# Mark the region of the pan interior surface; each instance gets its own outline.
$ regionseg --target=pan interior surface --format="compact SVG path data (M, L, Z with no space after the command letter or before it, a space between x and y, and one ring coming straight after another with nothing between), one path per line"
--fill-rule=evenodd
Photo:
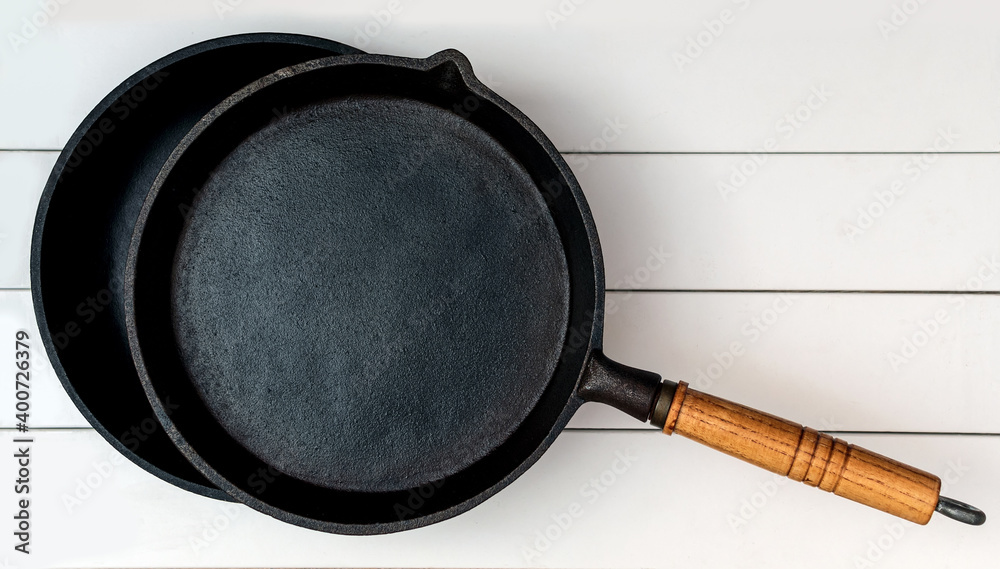
M238 144L214 167L191 202L174 253L170 295L173 335L185 374L204 405L225 432L250 453L282 474L322 488L352 492L396 492L445 480L497 450L525 420L553 377L568 327L571 281L560 236L536 183L521 163L486 131L451 110L402 95L362 94L329 99L283 112Z

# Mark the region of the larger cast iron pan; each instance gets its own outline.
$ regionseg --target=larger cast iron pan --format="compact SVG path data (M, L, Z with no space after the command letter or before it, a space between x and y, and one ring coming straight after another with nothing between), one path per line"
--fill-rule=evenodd
M99 433L128 458L154 474L188 490L219 499L229 499L189 464L163 431L141 388L129 351L122 310L122 280L128 244L141 205L157 172L178 142L205 113L236 90L282 67L311 59L359 51L333 41L300 35L264 33L226 37L200 43L170 54L131 76L100 102L76 130L59 157L45 187L36 216L30 262L32 293L39 329L54 369L76 406Z
M161 421L182 452L207 478L234 497L279 519L325 531L358 534L398 531L439 521L471 508L510 483L541 455L584 400L599 401L782 474L924 524L938 505L938 478L786 421L709 396L607 359L601 352L604 282L598 236L579 185L551 143L523 114L477 81L463 55L448 50L424 60L368 55L343 56L301 63L260 79L220 104L196 125L167 160L141 210L129 252L125 286L128 335L141 380ZM978 510L942 498L940 510L973 523L982 521ZM276 121L271 109L287 109Z

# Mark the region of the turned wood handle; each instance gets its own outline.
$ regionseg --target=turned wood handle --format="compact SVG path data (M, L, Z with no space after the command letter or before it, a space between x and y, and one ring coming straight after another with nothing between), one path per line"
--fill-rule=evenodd
M773 472L919 524L926 524L937 507L941 482L936 476L792 422L688 388L687 383L679 382L666 415L663 431L667 434L676 433Z

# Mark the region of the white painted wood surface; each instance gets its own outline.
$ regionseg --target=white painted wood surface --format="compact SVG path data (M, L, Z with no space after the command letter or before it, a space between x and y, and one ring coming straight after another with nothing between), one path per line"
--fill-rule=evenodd
M466 514L426 528L385 536L336 536L286 525L242 506L232 506L181 491L122 459L92 431L35 432L34 554L27 561L4 552L0 557L24 567L291 567L314 566L361 567L788 567L841 568L858 566L859 558L881 568L948 567L989 567L1000 551L1000 524L970 528L936 515L926 527L910 524L815 489L791 483L681 438L668 438L653 431L571 431L562 434L548 453L513 485ZM1000 469L1000 439L992 437L865 435L854 437L861 444L938 472L948 481L946 491L996 511L1000 501L995 473ZM11 447L9 431L0 444Z
M942 154L923 171L913 164L922 159L920 154L832 155L771 155L740 190L723 195L716 186L751 157L730 154L660 155L570 155L566 156L583 185L601 236L609 289L686 290L908 290L927 291L1000 290L1000 278L992 278L1000 258L1000 154ZM0 198L5 206L0 211L0 289L29 287L27 257L35 206L57 152L0 152ZM886 197L896 179L904 184L899 196ZM985 264L987 280L975 280ZM912 167L922 173L913 181Z
M97 101L128 75L177 48L219 35L266 30L322 35L375 52L421 57L452 46L466 53L483 79L533 118L566 154L588 195L602 238L610 290L605 349L612 357L824 430L887 432L843 437L937 473L948 481L950 495L1000 513L1000 301L995 294L947 294L1000 288L1000 40L996 33L1000 5L984 1L850 0L833 4L746 0L706 2L519 0L485 5L443 0L402 0L388 25L373 24L389 2L187 0L152 5L115 1L19 0L0 3L0 339L35 327L28 288L28 248L35 204L58 150ZM1 553L6 565L33 567L122 567L126 566L701 567L738 566L893 567L992 566L1000 551L996 522L974 529L938 518L919 528L792 483L772 486L771 476L682 439L661 437L614 410L587 405L548 454L513 486L462 517L417 531L371 539L318 534L177 490L122 459L83 421L35 345L32 423L35 431L33 554ZM612 466L617 451L639 457L594 502L580 488ZM13 390L0 388L0 443L11 447ZM561 532L549 528L576 501L584 513ZM228 526L213 539L203 531L212 522ZM538 532L561 533L546 549ZM66 497L87 495L79 506L66 507ZM10 457L0 471L14 474Z
M400 0L400 9L382 29L372 13L387 10L388 0L345 2L234 0L176 0L153 7L124 0L65 1L31 39L22 18L44 20L37 0L17 0L0 5L4 36L0 81L7 87L0 96L0 148L60 148L83 115L121 80L161 56L194 42L225 34L265 30L305 33L337 39L369 51L423 57L452 46L466 52L479 74L539 123L562 151L591 147L600 137L606 119L618 118L628 126L608 148L619 151L750 151L773 138L779 151L921 151L932 143L937 129L951 127L960 135L951 150L992 151L1000 148L1000 78L996 71L999 44L995 32L1000 6L986 0L925 1L896 31L882 34L879 21L892 23L894 1L848 0L833 4L747 0L663 2L652 0L607 2L575 0L516 0L472 5L455 0ZM826 102L812 96L813 88L829 91ZM688 46L689 40L706 44L701 53ZM730 24L722 24L722 10L731 11ZM358 35L366 28L376 32L370 40ZM569 15L550 24L549 18L561 11ZM674 56L691 58L690 64L676 64ZM239 5L218 15L218 6ZM784 118L799 111L800 120Z
M693 386L823 430L987 433L1000 432L1000 380L1000 299L992 295L962 295L676 293L610 293L607 300L615 312L607 317L605 352L619 361L652 370L670 379L689 381ZM73 406L36 345L35 424L41 427L83 427L87 424ZM19 329L35 329L28 291L9 291L0 293L0 338L10 338ZM571 425L578 428L642 428L641 424L614 409L595 404L584 406ZM14 407L14 392L0 389L0 410ZM13 427L15 422L11 413L0 413L0 427ZM934 319L944 311L943 325ZM913 342L913 354L903 346Z

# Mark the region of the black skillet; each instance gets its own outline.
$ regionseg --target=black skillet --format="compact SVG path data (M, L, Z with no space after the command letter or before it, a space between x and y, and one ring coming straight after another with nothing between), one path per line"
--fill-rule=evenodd
M183 488L214 498L230 499L195 470L164 433L143 392L129 352L122 309L122 279L129 241L140 207L155 176L177 143L204 114L239 88L282 67L315 58L360 51L330 40L299 35L263 33L219 38L194 45L164 57L128 78L102 100L79 126L60 155L44 189L35 220L30 262L32 293L40 334L55 371L74 403L95 429L125 456L148 471Z
M600 351L605 282L597 234L580 186L552 144L523 114L479 82L462 54L447 50L424 60L374 55L350 55L301 63L260 79L215 107L184 137L156 177L136 224L126 268L125 307L129 338L139 375L158 416L181 451L206 477L235 498L276 518L319 530L352 534L385 533L423 526L462 513L500 490L536 461L584 401L598 401L792 478L924 524L935 509L970 523L982 523L981 511L938 496L939 478L792 423L718 399L609 360ZM287 110L276 121L272 108Z

